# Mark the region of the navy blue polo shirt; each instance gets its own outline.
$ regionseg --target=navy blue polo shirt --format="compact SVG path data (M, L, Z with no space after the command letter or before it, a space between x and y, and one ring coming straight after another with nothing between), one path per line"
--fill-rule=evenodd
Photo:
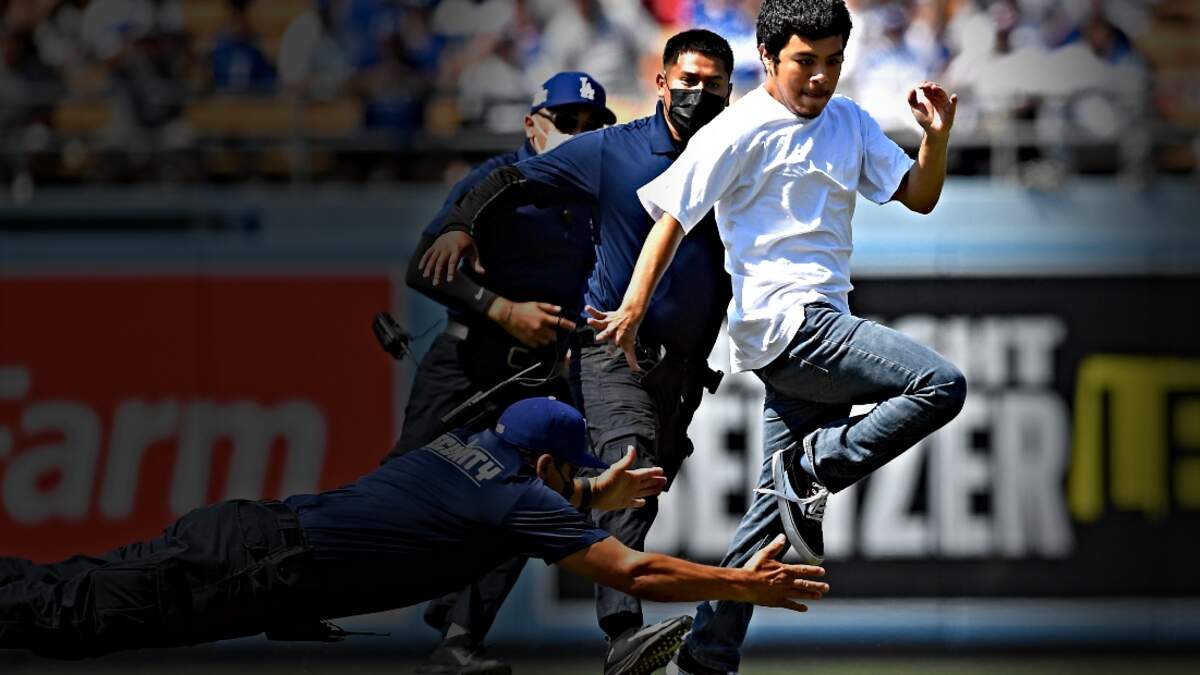
M565 316L573 316L582 310L583 291L594 260L592 233L593 207L590 203L576 202L547 208L528 205L496 216L476 233L477 243L486 273L481 276L468 269L468 273L480 285L510 300L549 302L563 307ZM424 234L436 237L441 233L444 219L454 204L494 170L536 156L527 141L520 149L491 158L479 165L453 186L441 209L425 229ZM459 312L450 312L457 320L467 321Z
M551 152L526 159L516 166L525 177L566 198L584 200L597 205L594 235L597 240L596 259L585 294L585 302L601 310L613 310L620 306L637 260L653 222L640 203L635 191L662 173L676 159L683 148L672 139L660 102L654 115L593 132L577 135ZM669 349L690 357L705 358L710 353L731 296L730 281L723 267L724 250L711 212L688 237L684 237L672 262L654 293L638 333L641 338L666 345Z
M347 486L314 495L296 495L284 502L295 511L318 560L361 564L353 568L373 578L343 580L346 588L369 586L396 607L431 599L464 586L514 555L538 558L552 564L609 536L522 465L516 449L488 430L470 437L461 430L442 435L426 447L396 457Z

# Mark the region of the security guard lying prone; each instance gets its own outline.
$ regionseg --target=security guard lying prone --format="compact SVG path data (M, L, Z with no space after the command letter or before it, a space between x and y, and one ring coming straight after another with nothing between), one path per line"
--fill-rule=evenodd
M283 502L234 500L197 509L169 526L159 538L121 547L99 557L77 556L46 566L16 558L0 558L0 648L27 648L49 657L78 658L133 648L182 646L265 633L273 639L336 639L345 635L325 620L409 606L454 590L515 554L537 557L638 597L660 601L734 600L804 611L801 601L821 598L829 586L806 578L824 574L819 567L783 564L773 559L785 546L782 535L741 569L710 567L659 554L634 551L590 524L579 508L636 508L666 483L660 468L631 470L633 452L609 468L588 453L586 421L574 408L550 398L519 400L505 411L495 427L471 436L459 431L445 434L426 447L391 460L347 486L319 494L292 496ZM593 480L574 477L580 466L606 470Z

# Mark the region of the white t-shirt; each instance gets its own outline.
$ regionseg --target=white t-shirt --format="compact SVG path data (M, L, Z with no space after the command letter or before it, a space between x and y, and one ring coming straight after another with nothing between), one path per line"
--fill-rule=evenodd
M882 132L878 124L851 99L835 95L816 119L798 118L760 86L733 104L694 136L681 156L663 174L637 191L642 204L656 221L665 212L678 219L687 233L715 206L719 232L726 249L726 269L732 277L733 296L727 313L734 368L747 371L765 366L782 353L803 322L805 304L823 300L848 313L849 263L853 247L851 224L857 192L880 204L890 199L914 161Z

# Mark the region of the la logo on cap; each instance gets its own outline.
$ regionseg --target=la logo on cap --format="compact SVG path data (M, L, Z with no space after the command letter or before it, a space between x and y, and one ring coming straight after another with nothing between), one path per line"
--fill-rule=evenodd
M585 76L581 76L580 79L581 85L579 93L581 97L591 100L595 100L595 91L591 84L589 78Z

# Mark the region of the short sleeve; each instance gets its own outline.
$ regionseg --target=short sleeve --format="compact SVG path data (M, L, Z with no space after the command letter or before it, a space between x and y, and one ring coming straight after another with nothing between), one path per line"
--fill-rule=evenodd
M565 557L605 539L609 534L589 523L581 513L560 496L541 484L536 484L525 492L518 500L501 525L506 531L518 554L543 560L551 565Z
M666 171L637 191L638 198L653 220L658 220L665 212L679 221L686 233L693 229L733 185L746 160L747 153L736 151L737 144L713 122L709 124L693 137L684 151Z
M884 134L879 124L865 111L855 106L859 115L863 141L863 154L859 187L858 191L865 197L876 203L882 204L890 200L914 162L901 147Z
M575 198L583 197L595 201L599 193L603 164L604 139L609 130L599 130L574 136L549 152L530 157L515 165L525 178L552 190L568 192Z

